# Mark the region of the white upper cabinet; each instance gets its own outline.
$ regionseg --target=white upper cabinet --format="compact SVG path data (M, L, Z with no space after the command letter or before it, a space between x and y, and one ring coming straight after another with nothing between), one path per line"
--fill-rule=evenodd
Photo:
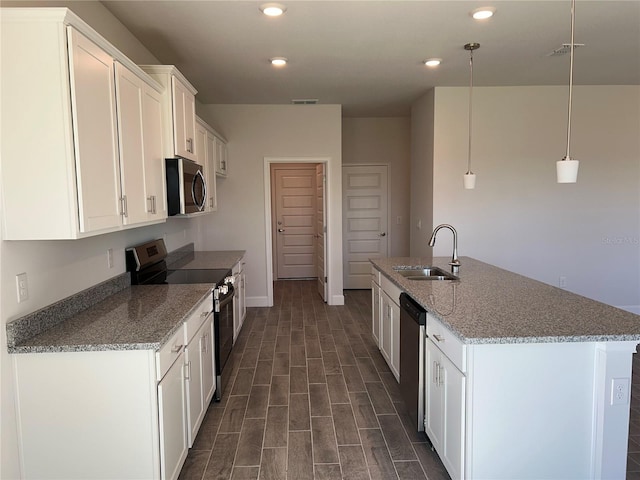
M164 128L165 138L172 140L165 143L165 154L166 158L178 156L198 162L198 155L196 137L195 95L197 91L181 73L173 65L141 65L140 67L165 88L164 101L164 118L165 124Z
M212 212L217 210L216 166L216 146L215 141L217 137L212 128L200 118L196 116L196 149L198 153L197 158L198 163L203 166L207 189L207 199L204 212Z
M1 23L2 98L1 141L4 239L13 240L46 239L74 239L118 230L133 225L147 224L165 219L150 219L141 214L125 217L126 207L132 206L130 197L135 194L135 207L144 213L146 189L144 129L139 115L141 102L139 86L131 81L136 77L159 92L163 88L69 10L64 8L3 9ZM130 72L118 75L120 113L116 107L116 60ZM156 133L149 132L149 144L161 142ZM162 162L150 166L162 178ZM118 121L121 125L122 139L118 135Z
M161 96L136 75L120 63L116 62L116 96L121 174L123 217L124 224L128 225L166 219L163 184L162 121Z
M218 137L215 138L216 154L216 172L218 176L226 177L228 170L228 150L226 141Z

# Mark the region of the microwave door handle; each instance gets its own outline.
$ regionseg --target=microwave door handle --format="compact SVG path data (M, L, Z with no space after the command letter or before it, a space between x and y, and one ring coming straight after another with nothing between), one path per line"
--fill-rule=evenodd
M203 176L201 171L199 170L195 174L191 187L192 192L192 197L194 204L198 209L198 210L202 211L206 202L206 183ZM202 200L200 201L196 198L195 187L198 177L202 180L203 192Z

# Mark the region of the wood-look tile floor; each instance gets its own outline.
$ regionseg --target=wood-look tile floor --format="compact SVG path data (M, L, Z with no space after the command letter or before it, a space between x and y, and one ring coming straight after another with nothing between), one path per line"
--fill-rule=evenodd
M274 283L274 308L248 308L246 320L227 367L226 385L221 403L211 403L197 437L180 474L180 480L236 480L252 479L303 480L364 479L449 480L448 475L436 453L432 451L425 435L412 430L404 408L397 383L373 341L370 331L371 299L369 290L345 290L345 306L329 306L320 301L314 281L282 281ZM640 356L634 356L627 473L627 480L640 480Z
M273 479L281 480L328 479L419 479L440 480L449 478L439 458L431 449L426 436L411 429L396 381L373 341L370 331L371 299L369 290L345 291L345 306L329 306L323 303L316 291L316 281L279 281L274 284L274 308L248 308L246 320L227 367L227 383L221 402L211 404L180 475L180 480Z

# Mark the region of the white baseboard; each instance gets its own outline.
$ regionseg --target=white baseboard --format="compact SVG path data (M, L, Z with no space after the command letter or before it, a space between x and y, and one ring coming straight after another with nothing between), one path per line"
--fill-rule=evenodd
M246 306L249 307L268 307L269 305L268 301L268 297L264 296L259 296L261 297L246 297Z
M327 303L330 305L338 306L340 305L344 305L345 302L344 295L334 295L330 297L331 301Z

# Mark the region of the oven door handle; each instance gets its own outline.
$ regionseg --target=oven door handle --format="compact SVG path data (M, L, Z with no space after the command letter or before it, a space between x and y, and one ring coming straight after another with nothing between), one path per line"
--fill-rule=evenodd
M233 301L234 293L233 289L230 294L226 295L222 300L216 299L215 302L214 309L216 313L220 312L222 308Z

